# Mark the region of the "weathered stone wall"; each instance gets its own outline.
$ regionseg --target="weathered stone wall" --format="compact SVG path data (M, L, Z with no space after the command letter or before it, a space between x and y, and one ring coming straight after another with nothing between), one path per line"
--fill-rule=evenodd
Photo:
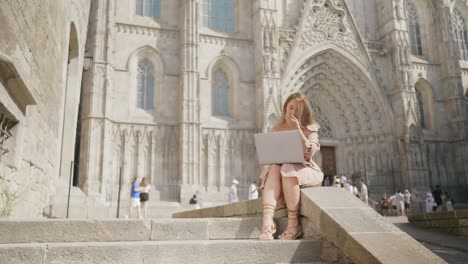
M457 211L448 212L421 214L411 215L407 217L410 223L420 227L430 229L435 231L439 231L457 235L462 236L468 237L468 210L455 210Z
M78 68L74 77L79 87L86 34L90 0L42 1L20 1L0 0L0 52L11 58L14 65L22 72L27 84L27 88L32 94L35 99L35 105L30 105L21 117L16 118L19 122L14 130L15 134L11 140L15 140L15 144L7 143L10 151L1 157L1 184L7 188L25 190L16 202L20 202L11 214L13 216L40 217L44 209L48 204L49 197L54 191L55 182L59 179L59 168L64 107L65 90L67 74L67 59L69 48L70 30L72 23L76 29L78 45ZM76 108L72 113L77 114L77 104L69 107ZM79 89L73 96L79 98ZM10 100L3 96L0 101ZM6 81L2 80L5 86Z

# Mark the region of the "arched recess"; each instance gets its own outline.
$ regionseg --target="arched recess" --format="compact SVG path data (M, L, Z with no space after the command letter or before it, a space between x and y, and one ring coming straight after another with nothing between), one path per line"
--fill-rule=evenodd
M468 88L465 88L464 97L465 95L465 101L468 105Z
M338 49L329 47L324 49L312 51L303 55L301 60L288 70L287 76L283 81L281 91L283 100L292 92L300 91L306 95L312 105L316 105L318 114L322 116L322 121L328 128L328 138L319 129L319 136L323 147L332 147L336 149L336 172L345 174L349 176L357 172L362 172L373 181L373 185L392 186L392 177L395 172L395 168L388 164L387 159L392 158L395 153L394 146L394 122L392 110L385 96L367 68ZM324 163L327 158L323 157Z
M416 96L419 104L415 106L419 108L420 117L419 124L422 129L431 130L435 130L436 126L435 122L436 120L434 111L435 103L435 99L432 87L425 79L420 79L415 83Z
M433 26L433 14L434 10L430 1L424 0L405 0L406 4L407 12L408 12L409 5L412 5L417 13L418 21L419 22L420 36L422 48L422 56L419 57L429 61L433 61L437 60L437 56L438 52L434 41L430 41L436 38L436 34L435 30Z
M468 38L467 34L468 26L468 11L466 7L466 3L464 1L456 0L451 3L451 33L452 37L456 44L459 52L460 60L468 60Z
M289 71L289 77L283 81L281 90L283 99L292 92L300 91L316 97L318 99L313 100L320 108L329 110L326 115L331 122L336 137L343 138L349 136L364 134L387 134L392 131L392 127L393 115L390 107L382 92L377 85L361 67L342 53L334 49L325 49L309 55L302 62Z
M66 60L65 88L64 92L62 120L62 134L60 156L59 175L62 177L68 178L73 169L73 185L78 186L78 169L80 137L80 130L81 132L79 109L81 93L81 73L79 57L80 53L79 46L78 33L75 25L72 21L69 28L69 32L68 50Z
M225 73L229 83L228 87L228 109L229 115L227 118L237 119L239 117L239 113L240 79L239 68L232 58L225 55L221 55L215 59L212 63L210 63L207 69L207 74L209 82L210 91L209 102L206 102L210 105L209 109L213 109L213 88L215 76L215 72L220 70Z
M157 119L160 115L161 108L159 106L164 99L165 98L161 98L162 90L164 86L164 80L165 72L164 74L165 65L164 61L159 51L152 47L148 46L143 46L132 53L129 58L127 65L127 68L130 73L130 85L131 89L129 89L129 111L135 115L152 119ZM138 76L138 66L139 62L146 59L152 64L154 80L153 97L153 109L148 111L137 107Z

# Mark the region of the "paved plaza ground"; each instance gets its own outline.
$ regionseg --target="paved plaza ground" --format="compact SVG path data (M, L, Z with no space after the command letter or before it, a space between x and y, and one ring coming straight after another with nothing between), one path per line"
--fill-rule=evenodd
M454 264L464 264L468 262L468 238L466 238L428 230L413 226L408 221L406 217L386 217L386 219L394 224L409 235L420 242L434 253L449 263Z

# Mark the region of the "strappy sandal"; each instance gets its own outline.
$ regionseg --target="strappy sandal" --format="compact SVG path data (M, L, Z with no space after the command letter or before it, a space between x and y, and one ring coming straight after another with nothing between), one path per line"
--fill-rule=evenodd
M298 222L298 210L292 210L288 209L288 226L286 229L278 238L282 240L294 240L301 236L302 235L302 231L300 226ZM289 226L289 222L294 222L297 224L293 226Z
M298 238L302 235L302 231L299 225L297 225L294 231L294 227L287 228L278 238L281 240L294 240Z
M274 225L267 225L262 227L262 231L259 237L259 240L273 240L274 238L274 236L273 236L276 232L276 224L272 224Z
M260 235L259 238L261 240L273 240L274 238L273 236L276 232L276 224L273 222L273 224L265 225L262 226L262 230ZM264 216L270 217L273 221L273 218L275 208L273 205L265 204L263 206L263 212Z

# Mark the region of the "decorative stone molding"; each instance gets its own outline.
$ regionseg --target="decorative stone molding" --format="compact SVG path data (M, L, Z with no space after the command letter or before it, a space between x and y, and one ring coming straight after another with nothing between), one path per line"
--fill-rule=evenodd
M250 129L238 130L202 128L202 157L201 168L203 177L200 183L209 189L214 188L220 189L229 185L230 181L234 178L240 181L241 185L248 185L252 178L251 175L257 175L258 171L256 163L251 161L256 161L256 155L254 147L253 136L256 130ZM231 162L235 160L237 162Z
M347 133L373 131L375 134L378 131L384 132L386 126L384 119L385 114L377 104L378 100L375 90L371 89L371 85L364 80L358 70L341 57L333 52L328 52L319 54L308 60L294 73L286 86L284 94L288 94L299 89L306 93L310 93L311 98L318 97L322 98L332 104L334 109L333 112L338 113L333 118L339 118L343 130ZM341 87L347 87L343 90Z
M364 55L359 47L356 34L350 25L351 21L348 17L341 0L313 0L307 4L304 11L307 16L304 21L302 32L298 46L303 50L309 47L314 47L321 43L328 42L333 42L347 50L355 56L362 59Z
M369 52L376 53L377 53L380 55L384 55L388 52L387 51L385 48L385 43L379 41L375 41L369 40L364 42Z
M413 62L411 66L412 66L411 69L414 70L420 70L430 72L436 72L440 71L440 65L430 64L423 63Z
M120 23L116 23L116 32L119 33L127 34L144 35L156 37L158 37L170 39L177 39L179 34L177 30L166 29L150 27L144 27L146 26L128 24Z
M34 96L32 90L32 86L29 80L26 76L21 70L14 62L12 58L5 54L0 51L0 79L5 85L5 87L12 98L24 115L26 110L26 105L32 105L36 104L37 100ZM16 118L20 118L17 115Z
M200 34L200 43L205 44L210 44L222 46L230 46L237 47L252 48L253 46L253 40L247 39L241 39L225 37L204 34Z

